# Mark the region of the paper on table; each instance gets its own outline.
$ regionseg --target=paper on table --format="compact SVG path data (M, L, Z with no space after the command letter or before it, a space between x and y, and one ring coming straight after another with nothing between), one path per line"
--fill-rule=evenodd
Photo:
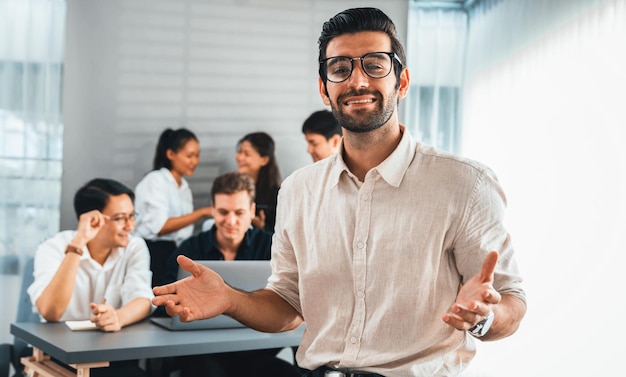
M92 322L89 320L81 320L79 321L66 321L65 324L72 330L93 330L97 329L96 325Z

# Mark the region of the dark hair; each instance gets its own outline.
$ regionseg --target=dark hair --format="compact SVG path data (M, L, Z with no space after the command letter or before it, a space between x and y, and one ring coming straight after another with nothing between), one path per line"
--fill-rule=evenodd
M172 167L171 162L167 157L167 149L176 152L182 148L190 140L198 141L198 140L195 134L187 129L181 128L175 130L168 128L161 133L156 148L153 163L153 170L158 170L164 167L171 170Z
M381 31L386 33L390 37L392 50L400 59L401 63L394 59L392 59L394 65L396 80L397 78L396 89L399 88L402 69L402 64L406 64L406 55L405 50L397 35L397 31L393 22L387 15L377 8L352 8L339 13L323 24L322 31L318 40L319 48L319 75L323 81L325 89L327 83L327 79L322 61L327 58L326 51L328 43L335 37L345 34L351 34L364 31Z
M237 172L229 172L216 177L213 183L211 191L211 196L214 205L215 201L215 194L234 194L245 190L249 195L251 199L251 203L255 201L255 183L249 175Z
M342 130L339 124L331 112L327 110L321 110L312 113L304 122L302 127L302 131L304 134L309 133L322 134L327 140L337 134L341 136L342 134Z
M128 195L133 203L135 197L134 193L130 188L119 182L111 179L99 178L95 178L83 185L76 193L74 197L74 207L77 218L84 213L94 210L103 211L108 203L111 196L116 196L124 194Z
M244 141L248 141L257 152L263 157L269 157L269 162L260 169L257 180L255 183L257 203L267 203L272 198L272 188L279 188L282 180L275 156L275 145L274 141L270 135L264 132L256 132L245 135L237 144L238 149Z

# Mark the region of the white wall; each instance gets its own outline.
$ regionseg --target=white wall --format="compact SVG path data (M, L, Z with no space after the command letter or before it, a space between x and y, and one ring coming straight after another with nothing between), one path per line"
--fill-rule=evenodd
M528 297L528 312L517 333L507 340L480 344L477 357L470 366L466 377L585 376L624 376L623 347L620 342L626 337L626 328L620 324L626 306L623 291L626 233L626 151L623 145L626 138L626 112L623 92L626 85L626 0L606 0L503 59L468 82L464 116L464 153L489 165L496 171L508 197L507 225L511 233ZM508 1L511 6L517 6L521 0Z
M377 6L395 21L401 38L405 42L408 4L407 0L363 1L224 0L218 1L186 0L176 2L165 0L68 0L64 88L63 94L64 152L61 213L61 229L73 228L76 223L72 205L73 193L84 183L95 176L117 179L133 188L143 175L150 170L153 153L160 132L167 127L188 127L198 135L202 149L201 163L190 183L197 206L208 204L210 186L215 175L235 169L234 154L236 141L248 132L263 131L270 133L277 143L277 156L283 177L311 161L300 131L302 123L310 113L324 107L317 90L317 40L323 22L344 9L359 6Z

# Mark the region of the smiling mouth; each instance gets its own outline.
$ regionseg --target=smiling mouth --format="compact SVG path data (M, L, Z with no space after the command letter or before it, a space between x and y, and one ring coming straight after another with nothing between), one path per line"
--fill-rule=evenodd
M368 99L352 100L350 100L345 102L347 106L348 105L359 104L372 103L376 100L372 98Z

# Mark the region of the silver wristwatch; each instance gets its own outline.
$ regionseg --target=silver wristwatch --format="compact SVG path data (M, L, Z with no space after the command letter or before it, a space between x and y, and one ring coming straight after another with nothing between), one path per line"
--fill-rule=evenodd
M485 335L489 330L492 324L494 319L494 314L492 310L487 316L480 321L474 326L468 330L473 337L481 337Z

